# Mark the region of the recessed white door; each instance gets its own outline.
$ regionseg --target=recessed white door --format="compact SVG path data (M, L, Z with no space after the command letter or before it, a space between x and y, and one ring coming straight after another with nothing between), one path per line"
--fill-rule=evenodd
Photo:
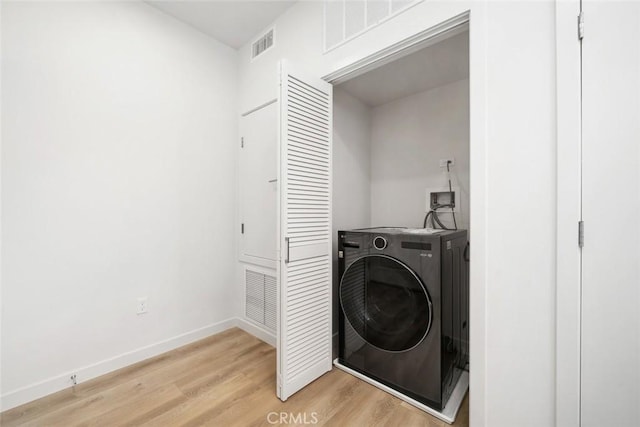
M240 205L241 227L240 254L241 260L265 265L274 268L277 255L277 183L278 144L277 140L278 118L277 103L274 102L242 117L240 122L241 142L239 167L240 185Z
M581 376L581 423L582 427L601 426L640 427L640 2L583 1L585 33L582 43L583 101L583 143L583 217L585 228L585 239L582 254Z
M280 74L280 127L279 148L280 152L279 175L279 244L278 283L279 299L277 345L278 397L283 400L331 369L331 266L331 147L332 125L332 86L319 78L296 69L283 61Z

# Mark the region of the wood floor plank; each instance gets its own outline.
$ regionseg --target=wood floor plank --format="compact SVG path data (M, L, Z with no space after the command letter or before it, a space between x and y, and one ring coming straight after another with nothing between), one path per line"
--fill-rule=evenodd
M196 419L200 419L213 410L216 411L222 411L227 403L236 396L249 395L255 388L252 382L243 375L239 374L224 381L208 391L191 398L177 406L172 408L167 408L168 410L160 415L138 425L144 426L180 426L190 424Z
M267 414L273 406L272 399L274 397L275 387L271 387L272 384L266 383L257 387L255 383L249 379L251 385L250 388L226 394L224 400L217 405L212 407L205 412L191 419L181 426L190 427L208 425L230 426L243 425L249 424L251 420L255 418L257 414Z
M133 379L115 387L111 387L98 393L77 400L70 404L61 407L27 423L24 423L25 427L36 427L40 425L61 425L65 424L69 425L89 419L94 418L111 409L126 404L128 400L141 396L148 395L150 390L148 385L137 379Z
M269 345L263 343L258 343L247 348L241 353L219 358L209 360L208 363L203 363L195 367L189 372L175 381L175 383L187 396L194 397L230 377L242 371L245 366L263 361L264 354L270 351Z
M276 356L275 349L241 330L233 328L222 333L147 360L10 410L0 414L0 423L3 427L64 426L88 427L93 426L215 426L234 427L257 426L288 425L307 425L314 420L316 426L412 426L443 427L447 424L388 394L340 370L332 370L283 402L276 397ZM468 427L468 398L466 397L454 427Z
M116 426L136 426L165 412L167 408L175 407L189 399L175 385L169 384L157 388L135 398L128 399L127 402L121 405L114 405L113 409L108 410L97 416L94 414L87 419L77 422L72 422L67 425L80 427L99 426L109 427Z
M383 414L376 408L380 403L391 396L384 392L364 382L360 382L357 390L349 400L349 404L344 406L327 420L322 424L328 426L355 425L369 426L373 425L381 420ZM393 399L395 406L399 405L398 399ZM393 405L389 405L389 410L393 409Z
M273 407L275 412L285 412L289 414L307 414L307 419L315 414L314 418L318 421L317 425L324 425L333 415L344 407L350 405L353 398L362 390L365 383L350 375L338 370L334 369L289 398L285 403L280 402L274 395ZM257 421L255 425L260 425L264 426L268 425L268 421L264 416L262 422ZM327 390L333 390L329 394Z

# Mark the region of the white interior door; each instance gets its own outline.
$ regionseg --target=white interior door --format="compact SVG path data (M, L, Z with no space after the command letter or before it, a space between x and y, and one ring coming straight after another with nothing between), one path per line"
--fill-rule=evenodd
M582 43L583 99L583 216L585 227L585 241L582 253L581 384L581 425L585 427L596 426L640 426L640 118L640 2L584 1L585 33Z
M320 79L295 70L289 63L282 62L280 77L280 197L279 214L280 258L278 275L279 307L277 343L278 397L285 400L306 385L331 369L331 206L332 86Z
M277 244L277 231L275 226L277 219L277 178L278 174L277 167L278 157L277 144L278 114L277 103L274 102L241 117L240 125L242 144L240 151L240 202L242 229L240 248L240 255L242 260L260 264L275 268Z

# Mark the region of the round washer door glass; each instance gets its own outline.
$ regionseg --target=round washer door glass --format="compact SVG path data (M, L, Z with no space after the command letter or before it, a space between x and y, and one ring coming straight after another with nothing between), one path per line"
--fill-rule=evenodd
M399 352L410 349L420 343L429 331L432 316L430 299L426 289L419 278L408 266L393 258L383 255L369 255L358 259L348 266L341 279L339 294L343 313L351 326L368 343L383 350Z

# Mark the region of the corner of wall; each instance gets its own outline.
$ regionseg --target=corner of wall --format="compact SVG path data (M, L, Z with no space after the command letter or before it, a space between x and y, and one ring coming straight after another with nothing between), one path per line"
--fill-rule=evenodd
M276 336L272 333L252 323L241 317L235 319L237 327L270 345L274 347L276 346Z

